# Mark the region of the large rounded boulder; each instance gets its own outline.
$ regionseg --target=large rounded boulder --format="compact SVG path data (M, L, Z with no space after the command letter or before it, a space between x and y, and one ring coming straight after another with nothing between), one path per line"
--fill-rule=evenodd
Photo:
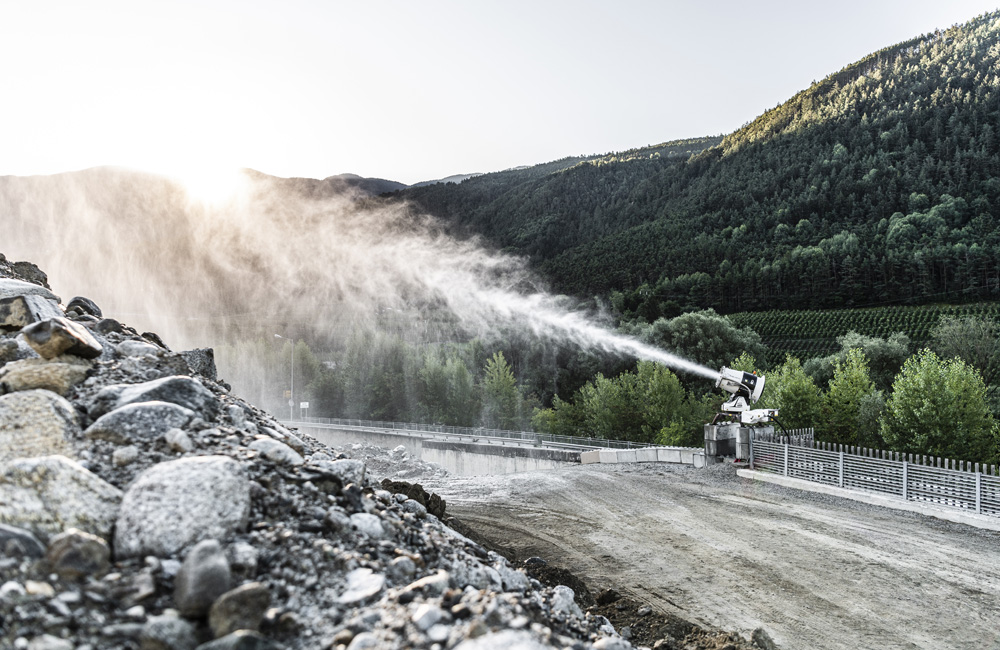
M163 557L174 555L204 539L223 539L246 528L250 509L250 492L249 481L240 463L228 457L216 455L184 458L157 464L140 474L125 492L115 530L114 551L118 558L152 555Z

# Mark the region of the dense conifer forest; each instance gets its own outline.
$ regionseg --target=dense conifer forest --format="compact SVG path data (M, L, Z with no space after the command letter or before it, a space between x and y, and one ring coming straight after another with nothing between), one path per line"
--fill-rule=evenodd
M578 158L471 178L459 184L441 184L409 189L394 194L448 221L458 231L479 233L496 247L529 256L557 290L585 297L607 295L625 320L671 317L692 309L711 307L722 313L783 308L822 308L994 300L1000 293L1000 237L994 215L1000 195L1000 13L991 14L881 50L825 78L726 137L687 140L605 156Z

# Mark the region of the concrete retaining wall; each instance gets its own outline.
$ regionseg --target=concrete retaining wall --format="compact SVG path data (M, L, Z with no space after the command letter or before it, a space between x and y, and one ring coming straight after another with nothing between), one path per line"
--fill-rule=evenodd
M603 449L584 452L579 455L581 464L605 463L665 462L669 463L686 464L700 468L706 466L706 459L704 450L697 448L675 447L652 447L639 449Z
M554 469L560 467L579 464L579 452L539 448L423 440L422 460L439 464L453 474L467 476L507 474L528 471Z
M353 429L341 429L322 427L315 427L299 425L299 430L312 436L324 444L334 447L356 444L369 444L392 449L402 444L411 456L421 458L423 440L417 436L384 432Z
M402 444L412 456L427 462L436 463L455 475L494 475L536 470L545 470L563 466L580 464L579 452L549 449L518 445L483 444L424 439L418 434L392 433L377 430L343 429L325 426L314 426L300 425L299 430L330 446L342 446L360 443L375 445L391 449Z

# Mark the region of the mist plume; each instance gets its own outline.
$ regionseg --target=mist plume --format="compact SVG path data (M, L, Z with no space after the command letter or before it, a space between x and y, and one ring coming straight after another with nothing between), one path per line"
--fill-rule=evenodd
M192 199L181 185L167 178L122 169L99 168L54 176L0 178L0 208L4 215L2 250L9 258L31 260L48 272L54 290L67 300L75 294L93 298L107 313L138 328L160 332L176 347L212 346L243 336L270 336L278 331L327 340L355 327L374 327L389 318L411 337L444 340L460 332L467 336L484 335L503 327L527 329L540 336L657 361L677 369L714 379L716 372L608 330L574 309L573 300L547 293L520 258L489 251L476 240L460 240L446 234L433 219L401 203L368 198L341 180L278 179L247 171L240 191L222 203L208 204Z

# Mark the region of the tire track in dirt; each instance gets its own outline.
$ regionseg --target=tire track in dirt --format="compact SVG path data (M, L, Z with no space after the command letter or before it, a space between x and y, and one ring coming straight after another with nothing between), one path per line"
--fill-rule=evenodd
M448 511L498 543L544 557L595 586L610 585L659 609L702 624L745 633L762 625L782 648L1000 648L995 613L1000 610L1000 535L917 515L740 479L730 467L718 466L704 470L652 464L606 466L594 465L506 476L445 478L432 489L448 499Z

